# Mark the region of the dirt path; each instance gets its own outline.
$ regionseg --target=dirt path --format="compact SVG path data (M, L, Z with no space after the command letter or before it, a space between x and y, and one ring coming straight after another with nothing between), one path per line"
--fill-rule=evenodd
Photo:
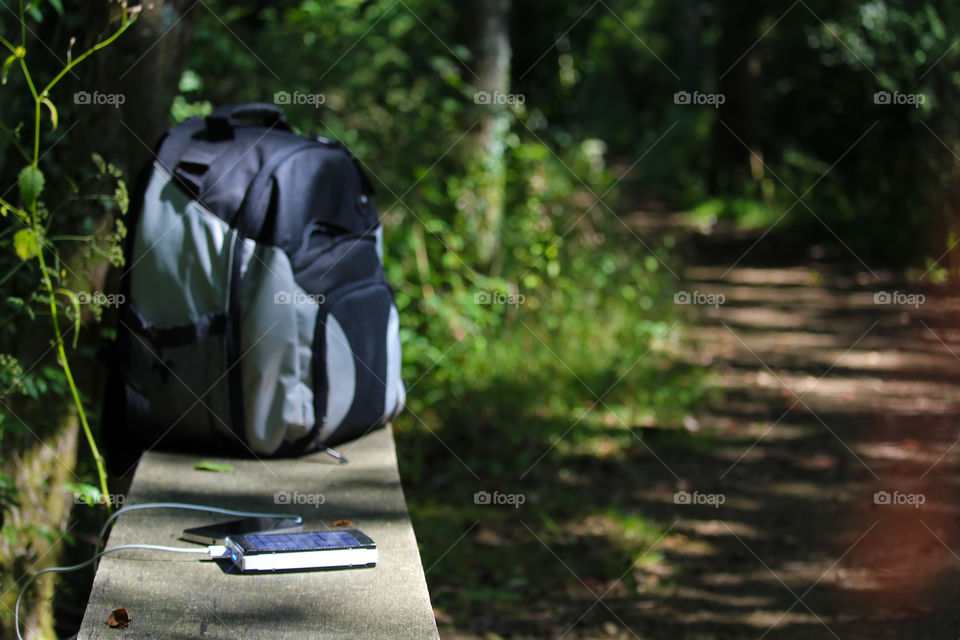
M723 501L722 506L673 504L656 515L690 540L667 556L680 567L673 592L630 619L639 637L705 639L735 638L956 639L960 633L960 520L958 516L960 443L960 301L898 281L893 274L865 267L842 248L798 250L769 237L718 229L712 234L687 233L680 244L688 252L681 275L695 325L696 357L709 366L724 394L700 419L699 430L718 434L713 449L705 453L661 456L692 501ZM641 216L634 222L649 233L652 219ZM648 497L651 504L664 504L655 487Z
M671 258L692 344L680 352L709 370L711 395L702 412L684 422L691 434L673 425L602 423L560 454L557 434L570 434L570 423L531 412L522 418L522 451L554 451L537 462L524 459L521 469L534 469L519 483L489 479L509 474L490 465L480 470L486 486L525 493L530 502L522 509L439 510L435 503L448 480L406 486L415 513L427 513L417 531L424 549L435 549L427 575L443 638L471 640L685 640L888 639L956 640L960 635L960 356L960 298L909 284L896 274L863 265L842 246L798 248L775 235L729 229L697 230L682 216L648 208L623 218L650 247L667 232L676 238ZM470 451L477 443L464 433L461 440L448 440L453 450ZM436 443L425 458L442 462L451 456ZM448 478L464 477L459 462L450 462ZM649 255L638 241L637 260Z

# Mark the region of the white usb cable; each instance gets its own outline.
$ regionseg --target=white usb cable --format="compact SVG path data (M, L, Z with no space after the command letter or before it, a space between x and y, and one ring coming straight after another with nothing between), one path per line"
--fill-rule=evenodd
M148 550L207 555L210 559L219 559L228 557L229 553L224 545L211 545L204 548L192 548L145 544L129 544L112 547L101 551L101 545L108 528L120 514L135 510L164 508L190 510L239 517L251 517L279 519L292 519L302 525L302 517L294 514L283 514L248 512L221 508L213 506L171 502L158 502L129 505L119 509L109 516L101 529L97 539L96 552L90 559L75 565L49 568L33 573L22 586L15 603L15 628L18 640L24 640L19 627L19 609L23 595L31 583L42 574L54 572L68 572L78 570L88 566L106 554L128 549L144 549Z
M128 544L109 548L98 553L89 559L76 565L60 567L53 567L41 570L32 574L22 586L15 604L15 627L18 640L24 640L19 628L19 609L22 598L28 586L38 577L43 574L53 572L68 572L84 568L106 554L128 549L146 549L150 550L196 554L210 554L210 548L189 548L142 544Z

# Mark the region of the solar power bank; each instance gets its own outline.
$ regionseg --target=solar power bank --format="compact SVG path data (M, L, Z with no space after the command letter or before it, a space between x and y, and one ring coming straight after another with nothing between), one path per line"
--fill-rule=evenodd
M321 569L370 567L377 565L378 551L375 542L360 531L350 530L317 532L246 534L226 537L225 542L232 563L243 572L298 571Z

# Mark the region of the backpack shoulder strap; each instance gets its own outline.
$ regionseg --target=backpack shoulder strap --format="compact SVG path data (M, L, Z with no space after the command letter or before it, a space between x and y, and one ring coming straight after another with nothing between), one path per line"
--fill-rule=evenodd
M247 194L239 210L233 223L243 237L257 239L264 225L270 204L271 190L271 181L276 170L287 160L297 153L313 146L315 142L307 140L303 140L284 147L280 149L267 159L247 190Z

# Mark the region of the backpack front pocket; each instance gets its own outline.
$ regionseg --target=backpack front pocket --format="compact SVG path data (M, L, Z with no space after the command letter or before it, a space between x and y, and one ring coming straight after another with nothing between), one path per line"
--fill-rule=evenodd
M309 291L325 291L318 315L313 347L313 366L316 391L314 401L317 419L316 436L320 446L330 446L359 437L389 421L402 407L405 395L400 377L399 319L391 290L383 276L373 235L339 237L304 252L297 262L301 267L297 280Z
M147 325L132 306L123 321L130 333L127 337L129 350L128 375L131 390L140 396L140 403L133 403L138 414L127 418L148 429L140 430L146 445L151 446L162 440L171 445L185 445L210 444L222 441L224 436L231 438L229 390L225 374L227 358L226 338L227 314L222 312L208 314L192 323L168 326Z

